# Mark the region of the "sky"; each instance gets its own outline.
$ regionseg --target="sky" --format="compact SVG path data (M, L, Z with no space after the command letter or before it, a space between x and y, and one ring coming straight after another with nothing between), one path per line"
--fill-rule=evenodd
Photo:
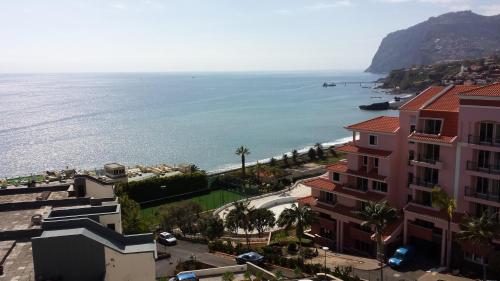
M163 0L73 0L0 0L0 73L35 72L108 72L247 71L363 70L368 67L382 39L390 32L406 28L432 17L451 11L468 10L484 15L500 14L500 0Z

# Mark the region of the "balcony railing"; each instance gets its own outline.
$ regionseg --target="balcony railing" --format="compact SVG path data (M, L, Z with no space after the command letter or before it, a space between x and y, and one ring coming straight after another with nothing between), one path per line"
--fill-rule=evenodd
M500 165L496 165L490 164L480 165L476 162L471 161L467 161L467 167L466 165L467 170L481 172L491 174L495 174L500 175Z
M417 134L434 135L439 135L441 132L438 130L434 130L426 128L422 129L418 129L415 131Z
M440 157L430 157L422 154L418 154L417 157L417 161L422 162L423 162L435 165L436 164L440 163L439 158Z
M500 146L500 138L486 138L481 136L473 135L468 135L468 143L479 145L494 146Z
M465 187L465 196L472 197L480 199L482 199L494 202L499 202L500 204L500 194L498 193L489 193L491 192L485 193L477 192L477 189L472 187L466 186Z
M346 183L344 186L344 187L358 191L366 192L368 191L368 187L359 186L355 184Z
M430 188L438 187L439 186L438 183L426 180L419 178L414 178L412 184L419 186Z

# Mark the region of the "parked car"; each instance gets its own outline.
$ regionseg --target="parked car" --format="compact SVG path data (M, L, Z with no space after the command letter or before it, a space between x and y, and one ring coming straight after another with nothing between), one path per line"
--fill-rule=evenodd
M414 257L414 251L413 247L409 246L405 246L397 249L394 254L389 260L388 262L389 266L394 267L400 267L404 265L404 264L408 264Z
M255 252L247 252L236 257L236 263L239 264L245 264L246 262L250 262L254 264L262 264L264 261L264 256L261 255Z
M184 272L178 274L174 277L170 278L169 281L199 281L199 279L194 272Z
M164 245L175 245L177 242L176 238L171 234L167 232L161 232L158 237L157 242Z

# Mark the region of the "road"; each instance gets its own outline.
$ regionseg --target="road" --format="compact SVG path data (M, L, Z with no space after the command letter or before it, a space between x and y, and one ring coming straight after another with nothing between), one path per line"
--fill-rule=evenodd
M383 270L384 276L384 281L414 281L425 275L429 271L437 268L438 264L437 262L424 257L418 257L413 260L411 264L405 266L399 269L394 269L386 265ZM380 270L376 270L366 271L354 269L354 271L360 278L372 281L380 280Z
M236 264L234 259L224 257L212 254L208 252L208 246L205 244L194 243L178 240L177 245L173 246L168 246L158 245L158 251L168 251L172 256L168 259L160 260L156 262L156 271L157 277L172 276L174 275L175 267L179 261L184 261L189 260L193 255L199 261L216 267L234 265Z

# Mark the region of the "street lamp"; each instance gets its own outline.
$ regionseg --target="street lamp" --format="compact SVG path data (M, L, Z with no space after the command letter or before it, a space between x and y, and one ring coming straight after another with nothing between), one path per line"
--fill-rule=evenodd
M323 249L325 253L324 266L324 277L326 281L327 279L327 275L326 277L327 271L326 260L327 256L327 252L329 249L329 248L325 246L326 247L322 247L322 249Z

